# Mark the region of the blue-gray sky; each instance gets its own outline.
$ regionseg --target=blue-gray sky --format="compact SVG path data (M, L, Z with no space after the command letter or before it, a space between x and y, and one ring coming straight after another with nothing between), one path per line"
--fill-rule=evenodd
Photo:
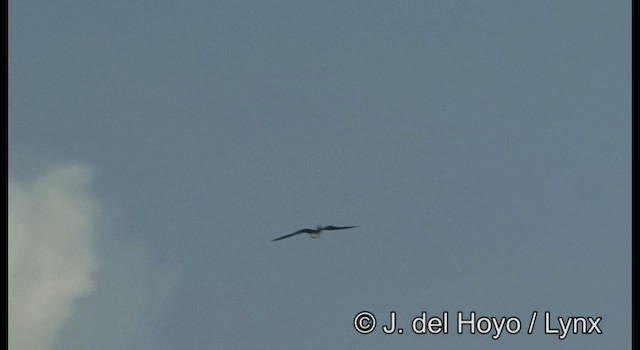
M16 349L167 349L188 348L371 349L408 348L593 349L630 347L630 154L630 1L128 1L25 0L9 2L9 263L10 345ZM455 318L458 311L486 316L519 317L523 329L517 335L457 335ZM543 311L559 316L602 317L600 335L569 334L565 341L544 333ZM431 315L449 312L449 335L415 335L409 331L411 320L425 310ZM316 224L359 225L357 229L329 232L314 241L303 235L272 243L273 238ZM359 335L353 328L354 315L366 309L378 317L378 328L370 335ZM380 328L389 322L389 311L396 311L404 334L384 335ZM525 334L532 311L541 312L532 335Z

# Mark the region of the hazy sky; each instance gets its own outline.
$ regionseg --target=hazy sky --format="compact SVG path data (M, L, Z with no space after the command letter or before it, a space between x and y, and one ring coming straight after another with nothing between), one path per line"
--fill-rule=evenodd
M84 349L478 349L622 349L630 347L630 222L631 178L630 1L260 1L22 0L9 2L9 338L11 349L41 350ZM520 331L492 339L490 334L457 334L457 312L522 321ZM603 334L545 334L544 311L550 312L550 328L560 328L557 317L580 316L595 322ZM448 334L413 334L410 323L424 311L430 316L448 313ZM303 235L272 243L272 238L317 225L360 225L352 230L328 232L315 241ZM363 310L374 314L378 323L372 334L360 335L354 328L354 317ZM383 334L393 310L403 334ZM533 310L539 312L531 335L526 334Z

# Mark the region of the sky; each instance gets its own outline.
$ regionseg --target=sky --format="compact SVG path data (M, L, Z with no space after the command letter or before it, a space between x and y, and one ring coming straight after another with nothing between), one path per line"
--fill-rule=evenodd
M424 348L569 349L631 348L631 87L630 1L428 1L264 1L24 0L9 2L8 129L9 144L9 348L32 350L90 349L353 349ZM360 226L349 230L324 232L314 241L304 234L272 243L274 238L315 225ZM447 317L447 334L416 334L423 310L430 317ZM359 316L364 310L375 317L376 325L370 334L360 334L353 324L373 325ZM560 337L561 322L578 319L588 326ZM464 320L476 315L475 335L468 322L458 334L458 311ZM384 333L395 312L396 331Z

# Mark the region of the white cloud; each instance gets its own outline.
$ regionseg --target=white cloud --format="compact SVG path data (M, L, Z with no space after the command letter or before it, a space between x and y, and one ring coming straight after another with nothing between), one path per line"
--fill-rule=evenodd
M158 325L168 305L169 298L177 286L179 274L177 270L157 259L144 242L125 237L119 234L101 235L100 244L100 272L96 277L97 287L94 293L82 302L82 306L63 329L53 349L90 349L94 350L111 349L159 349L166 348L159 340Z
M53 168L30 184L22 184L9 180L9 231L9 326L9 350L40 350L50 348L64 325L73 314L76 301L88 295L94 290L93 273L97 267L96 253L92 244L99 203L88 187L92 172L88 168L77 165L66 165Z

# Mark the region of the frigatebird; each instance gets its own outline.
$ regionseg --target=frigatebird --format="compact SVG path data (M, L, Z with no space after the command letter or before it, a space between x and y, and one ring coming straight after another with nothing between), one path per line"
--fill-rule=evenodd
M314 239L319 237L321 231L326 230L338 230L354 228L359 226L345 226L341 227L335 226L322 226L318 225L316 229L308 229L310 228L301 229L297 231L280 237L272 240L272 241L276 241L284 239L302 233L309 233L310 237Z

